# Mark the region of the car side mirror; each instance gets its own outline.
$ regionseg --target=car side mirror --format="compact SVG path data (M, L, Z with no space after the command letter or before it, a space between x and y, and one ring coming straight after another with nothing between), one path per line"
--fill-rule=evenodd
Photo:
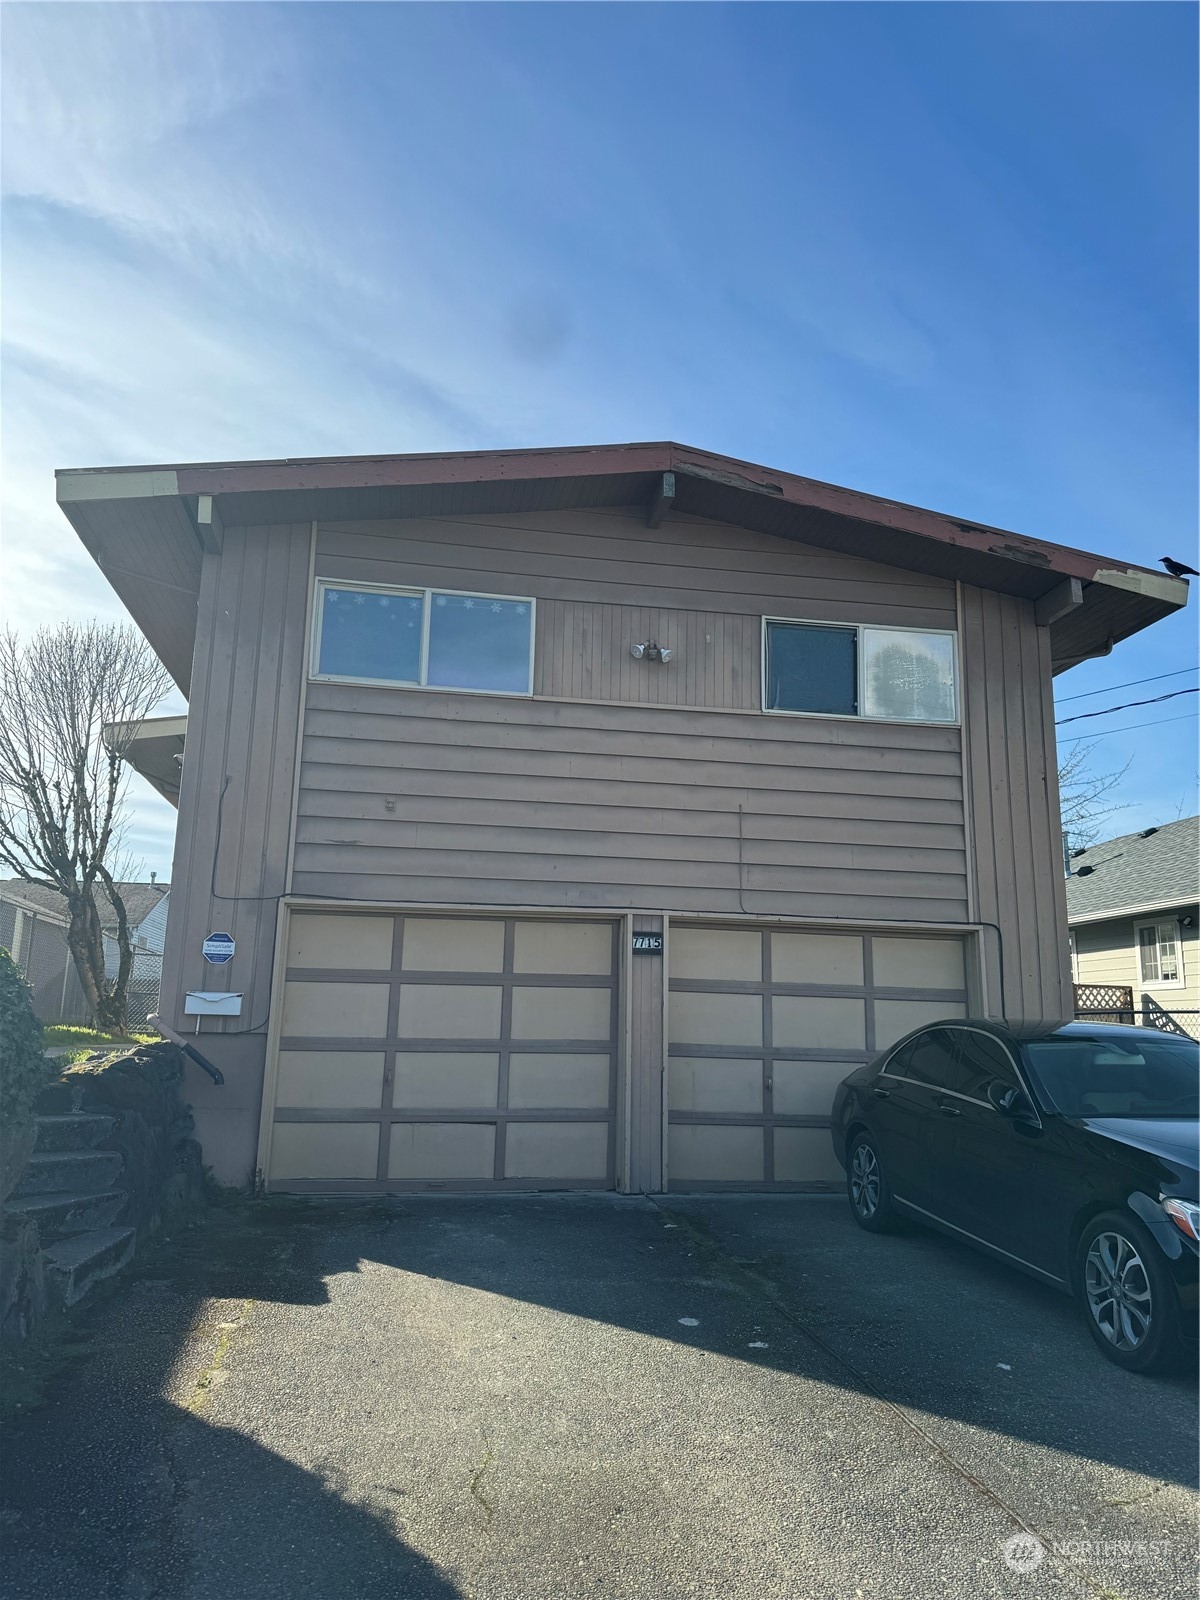
M1025 1095L1019 1087L1012 1085L1005 1085L1001 1080L994 1080L988 1085L987 1096L989 1102L1002 1116L1013 1117L1031 1109Z

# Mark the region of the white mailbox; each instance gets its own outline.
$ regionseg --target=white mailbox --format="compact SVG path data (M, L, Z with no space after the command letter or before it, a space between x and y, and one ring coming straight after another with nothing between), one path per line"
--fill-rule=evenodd
M188 991L185 998L185 1014L197 1016L241 1016L243 994L223 991Z

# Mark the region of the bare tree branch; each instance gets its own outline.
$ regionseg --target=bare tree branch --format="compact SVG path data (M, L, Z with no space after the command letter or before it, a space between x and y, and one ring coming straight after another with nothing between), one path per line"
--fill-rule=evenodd
M1130 761L1119 769L1096 771L1092 765L1093 750L1085 743L1075 745L1062 760L1058 772L1062 826L1067 832L1071 848L1083 848L1097 842L1106 820L1127 807L1127 803L1110 798L1129 770Z
M132 963L127 912L116 887L113 863L121 848L127 780L123 759L141 724L169 689L169 677L140 634L130 627L92 623L43 629L24 642L10 631L0 635L0 862L24 881L57 890L66 899L69 916L68 941L95 1022L115 1032L125 1029L126 993ZM121 961L116 979L105 977L104 923L97 896L112 903Z

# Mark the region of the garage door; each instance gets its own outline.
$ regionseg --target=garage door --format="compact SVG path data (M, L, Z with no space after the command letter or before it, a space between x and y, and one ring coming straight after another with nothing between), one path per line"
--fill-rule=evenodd
M671 925L668 1066L668 1184L671 1189L810 1185L841 1180L828 1135L829 1114L836 1085L848 1072L912 1028L928 1020L966 1014L964 947L959 939Z
M613 1188L617 1057L616 928L611 922L294 912L290 915L280 1034L264 1163L270 1188L301 1192L383 1192L426 1188L471 1189Z

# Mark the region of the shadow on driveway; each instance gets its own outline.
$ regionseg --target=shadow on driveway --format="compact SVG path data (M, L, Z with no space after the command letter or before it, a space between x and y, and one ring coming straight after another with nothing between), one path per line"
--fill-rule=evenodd
M923 1547L882 1586L892 1596L964 1593L965 1572L945 1552L977 1508L1002 1532L1071 1514L1115 1537L1126 1504L1195 1479L1193 1382L1138 1379L1104 1362L1066 1299L939 1236L877 1237L856 1230L841 1199L796 1196L641 1199L545 1196L330 1203L274 1200L218 1212L151 1260L87 1319L92 1355L64 1379L51 1406L10 1427L3 1456L3 1527L9 1600L225 1600L229 1598L433 1600L462 1594L639 1596L846 1593L895 1554L871 1556L872 1495L907 1494L929 1509ZM546 1465L561 1434L594 1477L577 1486ZM745 1530L757 1553L713 1554L689 1519L702 1504L720 1549ZM509 1493L509 1547L487 1544ZM502 1462L519 1462L510 1488L500 1478ZM974 1579L973 1594L1009 1592Z

